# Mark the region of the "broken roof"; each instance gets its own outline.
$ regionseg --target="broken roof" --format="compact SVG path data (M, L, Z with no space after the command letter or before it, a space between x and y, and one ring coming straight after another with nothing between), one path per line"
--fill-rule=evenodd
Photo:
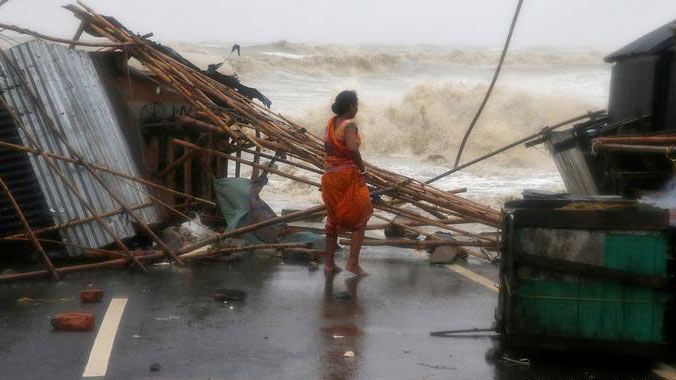
M119 122L89 55L85 52L34 40L11 48L8 53L25 76L32 90L46 106L47 111L66 140L77 148L83 159L129 175L139 176L140 172L133 159ZM3 96L14 109L41 150L63 154L67 151L60 137L50 130L16 73L3 60L0 64L0 84L4 90ZM45 160L30 157L30 162L54 222L60 224L91 216L60 178L46 165ZM89 173L74 165L60 164L61 169L98 213L111 212L119 207L115 201ZM113 238L95 221L63 228L60 235L66 241L88 247L99 247L113 242ZM144 187L105 175L108 185L130 205L144 205L152 203ZM106 223L122 238L134 236L135 230L129 217L123 213L106 218ZM157 211L153 206L137 211L147 223L157 223L160 219ZM23 145L31 147L31 139L19 132Z
M674 45L674 35L676 32L676 19L641 37L620 49L610 54L604 58L605 62L610 63L630 58L641 56L654 55L668 49Z

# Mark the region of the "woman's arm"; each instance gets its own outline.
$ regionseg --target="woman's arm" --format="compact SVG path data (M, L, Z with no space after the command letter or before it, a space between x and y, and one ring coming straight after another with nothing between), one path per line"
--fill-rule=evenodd
M355 123L349 123L345 128L345 141L346 145L349 150L348 156L352 159L362 173L365 169L359 150L357 143L357 133L358 129Z

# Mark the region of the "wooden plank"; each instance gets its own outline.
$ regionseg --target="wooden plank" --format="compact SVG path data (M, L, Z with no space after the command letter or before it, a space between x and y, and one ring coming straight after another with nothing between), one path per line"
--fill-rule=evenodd
M467 278L475 282L496 293L500 292L499 291L499 285L491 280L476 273L457 264L451 265L446 265L446 268Z
M260 157L259 152L260 154L261 150L259 147L256 147L253 162L259 165L260 161ZM258 178L259 174L259 168L255 166L252 169L251 180ZM256 130L255 134L256 138L260 139L260 131Z
M189 161L183 163L183 174L184 188L184 192L192 195L193 190L192 185L192 162L190 159ZM187 152L187 149L184 149L184 152Z
M164 159L167 164L174 160L175 149L175 145L172 141L171 137L167 136L165 138L165 152ZM176 182L175 170L167 174L165 178L164 184L168 187L174 189L178 189ZM163 199L166 203L173 204L179 203L176 200L174 195L168 194L164 197L169 199Z

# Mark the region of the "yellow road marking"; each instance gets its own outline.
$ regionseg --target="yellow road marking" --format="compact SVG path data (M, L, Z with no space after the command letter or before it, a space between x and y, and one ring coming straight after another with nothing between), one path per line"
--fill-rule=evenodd
M456 264L446 265L447 268L487 288L495 292L499 292L499 285L491 280L461 266Z
M112 298L100 327L92 348L88 361L82 377L98 377L106 375L109 360L116 334L121 318L127 302L127 298Z

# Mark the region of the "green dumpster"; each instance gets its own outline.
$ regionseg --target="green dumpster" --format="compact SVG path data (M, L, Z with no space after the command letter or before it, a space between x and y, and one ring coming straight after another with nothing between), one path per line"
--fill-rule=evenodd
M525 200L509 202L505 205L502 229L500 288L498 327L508 347L648 355L665 350L670 342L669 333L672 298L667 288L668 270L667 264L671 249L668 211L629 201L572 201Z

